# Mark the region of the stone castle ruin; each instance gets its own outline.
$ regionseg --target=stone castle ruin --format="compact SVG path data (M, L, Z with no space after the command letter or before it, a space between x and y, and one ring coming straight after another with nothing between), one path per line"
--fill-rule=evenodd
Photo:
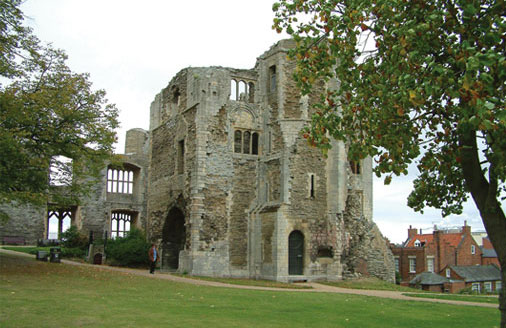
M287 59L287 50L294 45L291 40L279 42L258 58L255 67L249 70L215 67L182 69L155 98L151 106L149 132L138 129L128 131L123 169L104 168L103 185L97 186L97 193L72 212L72 223L85 230L101 230L113 236L122 236L131 225L144 229L150 239L159 245L162 269L209 276L257 278L287 281L327 279L336 280L359 274L373 275L389 281L394 280L394 260L386 242L372 220L372 159L352 162L347 159L345 143L334 141L326 157L317 149L309 146L300 131L310 120L319 91L330 85L318 85L314 94L302 97L292 78L295 63ZM47 239L48 216L42 213L39 225Z

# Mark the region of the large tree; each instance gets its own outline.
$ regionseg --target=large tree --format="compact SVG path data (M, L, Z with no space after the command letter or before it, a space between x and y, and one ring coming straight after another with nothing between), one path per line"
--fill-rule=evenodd
M505 2L500 0L479 1L465 0L282 0L274 4L276 15L273 28L279 32L285 31L295 39L297 46L290 54L297 62L296 79L303 92L309 92L314 81L336 79L341 83L339 88L329 88L323 95L305 135L311 142L325 149L329 147L329 136L349 143L349 156L356 158L372 155L376 161L375 171L378 176L386 174L385 184L389 182L393 175L406 174L410 163L416 163L419 173L407 203L418 212L428 206L442 209L442 215L461 213L463 203L470 194L479 211L485 227L498 255L502 268L502 291L500 305L502 316L501 327L506 327L506 279L504 271L506 267L506 219L500 203L505 196L506 160L506 116L504 91L506 74L505 45L506 11Z
M118 112L114 105L108 103L103 90L93 90L88 74L78 74L71 71L66 64L66 56L64 52L42 44L23 23L24 16L19 7L22 0L4 0L0 5L0 202L33 203L42 204L51 199L58 202L76 202L80 195L87 191L111 155L116 137L114 129L118 126ZM56 171L49 175L50 168ZM66 171L71 174L58 174ZM60 193L63 185L65 192Z

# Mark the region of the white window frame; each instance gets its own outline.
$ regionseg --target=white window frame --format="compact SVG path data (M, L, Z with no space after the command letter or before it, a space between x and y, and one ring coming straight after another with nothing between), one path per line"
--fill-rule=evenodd
M488 281L486 282L484 282L484 289L487 293L491 293L492 291L492 282Z
M427 259L427 271L430 272L434 272L435 261L433 256L428 256ZM430 266L429 264L430 262Z
M503 281L499 280L495 282L495 289L498 293L502 288L502 282Z
M449 278L451 277L451 270L448 268L447 267L445 274L446 272L446 277Z
M476 249L475 245L471 245L471 254L474 254L472 255L476 254Z
M471 286L472 291L478 291L476 292L481 293L481 286L479 282L475 283L477 282L473 283L472 284L472 288Z
M416 273L416 257L408 257L409 265L409 272L412 273Z
M400 272L400 260L399 256L395 256L394 258L395 268L396 272Z

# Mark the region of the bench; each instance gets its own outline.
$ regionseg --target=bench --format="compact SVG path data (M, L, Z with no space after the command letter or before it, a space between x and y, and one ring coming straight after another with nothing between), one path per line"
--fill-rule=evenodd
M4 236L2 240L2 244L5 245L5 244L14 245L26 245L25 238L20 236Z

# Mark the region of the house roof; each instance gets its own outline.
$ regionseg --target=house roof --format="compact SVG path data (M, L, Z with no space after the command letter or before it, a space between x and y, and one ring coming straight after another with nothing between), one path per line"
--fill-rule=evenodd
M457 233L444 233L440 234L441 242L445 242L454 247L458 247L459 243L461 242L464 235L461 231ZM434 235L432 234L416 234L405 243L405 247L415 247L416 240L418 240L423 244L427 245L433 241Z
M473 266L450 266L450 268L467 282L492 281L501 280L501 275L500 271L498 267L494 265L477 265Z
M442 276L432 272L424 272L417 275L410 281L410 285L418 285L416 284L425 285L441 285L445 283L450 282L450 280L445 277Z
M482 248L482 257L487 258L496 258L497 256L497 254L495 250L493 249Z

